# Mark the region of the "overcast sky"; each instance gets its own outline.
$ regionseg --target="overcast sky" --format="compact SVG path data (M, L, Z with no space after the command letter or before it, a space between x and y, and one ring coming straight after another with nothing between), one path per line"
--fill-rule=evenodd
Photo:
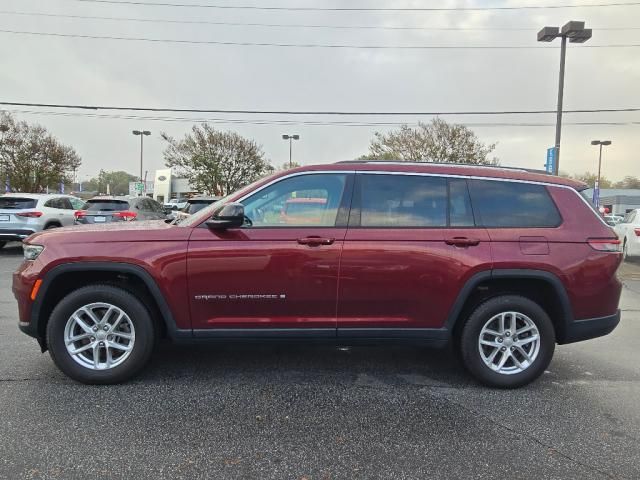
M585 48L593 45L640 44L640 6L587 8L437 12L380 12L272 11L109 4L92 1L64 0L0 0L0 30L183 40L266 43L378 45L498 45L544 47L540 49L401 50L207 45L56 37L0 33L0 100L18 102L185 108L263 110L400 111L552 110L556 107L560 41L549 44L536 43L536 30L545 25L561 25L570 20L585 20L594 37L584 45L568 45L564 109L640 107L640 48ZM340 117L222 114L157 114L172 120L51 115L53 108L4 107L21 111L15 117L44 125L64 143L74 146L82 158L81 177L92 176L100 169L120 169L135 173L139 170L139 138L130 134L132 129L149 129L153 135L145 139L145 171L163 167L161 131L180 138L191 129L194 119L227 119L218 126L255 139L275 166L288 161L288 144L281 139L282 133L299 133L302 139L294 144L294 160L303 164L325 163L354 158L364 153L375 130L386 131L393 126L293 125L232 123L228 120L363 123L428 121L430 117ZM591 139L610 139L613 143L604 156L603 175L615 180L627 175L640 175L640 112L632 113L566 114L562 143L561 170L575 173L597 170L597 148L590 146ZM442 117L449 121L470 124L484 143L498 143L495 153L503 165L543 168L546 149L554 143L555 114L547 115ZM581 4L570 0L469 1L313 0L243 0L167 0L163 3L329 7L467 7ZM68 18L11 14L7 12L185 21L307 25L303 27L242 26ZM413 30L312 28L308 25L421 27ZM541 123L547 126L476 126L480 123ZM570 125L576 122L628 122L624 125ZM428 30L436 28L464 28L460 30ZM107 111L95 115L115 115Z

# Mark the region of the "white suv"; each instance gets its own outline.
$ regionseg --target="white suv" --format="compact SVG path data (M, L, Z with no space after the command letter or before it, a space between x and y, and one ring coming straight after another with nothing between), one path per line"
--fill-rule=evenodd
M621 222L614 226L614 229L623 246L623 258L640 256L640 209L635 209L630 211L629 211Z
M67 195L57 194L33 194L9 193L0 196L0 249L9 241L19 241L36 232L51 228L74 225L74 212L82 208L84 202L78 198Z

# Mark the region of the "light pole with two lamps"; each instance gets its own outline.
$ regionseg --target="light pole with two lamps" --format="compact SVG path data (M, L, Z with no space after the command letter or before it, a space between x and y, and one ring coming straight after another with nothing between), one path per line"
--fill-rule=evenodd
M289 154L289 167L291 170L292 166L292 140L299 140L300 136L297 134L291 135L283 134L282 137L283 140L289 140L289 147L290 145Z
M149 136L152 132L145 130L133 130L133 134L140 137L141 142L140 145L140 183L144 182L143 175L143 140L144 136ZM143 195L146 189L146 185L143 184L143 191L139 195Z
M597 208L599 205L599 197L600 195L599 188L601 177L601 171L602 151L602 147L605 146L611 145L612 142L609 140L602 140L604 141L596 140L591 141L591 145L599 145L599 152L598 171L597 178L595 183L594 190L593 201Z
M556 130L555 137L555 162L553 174L558 175L559 168L560 148L562 116L566 48L567 38L572 43L584 43L592 37L592 30L584 28L586 22L576 21L570 21L561 28L548 26L541 29L537 35L537 40L543 42L550 42L557 38L561 38L560 66L559 77Z

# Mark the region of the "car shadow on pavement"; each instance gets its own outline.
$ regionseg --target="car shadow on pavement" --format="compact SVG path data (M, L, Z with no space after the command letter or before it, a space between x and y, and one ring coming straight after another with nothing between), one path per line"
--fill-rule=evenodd
M156 350L149 365L138 375L138 381L173 380L185 379L191 382L209 382L228 383L254 381L260 383L265 381L280 383L310 383L357 384L378 387L400 385L408 383L421 386L446 387L476 384L466 373L452 348L434 349L412 346L359 346L341 347L323 344L231 344L184 346L162 343Z

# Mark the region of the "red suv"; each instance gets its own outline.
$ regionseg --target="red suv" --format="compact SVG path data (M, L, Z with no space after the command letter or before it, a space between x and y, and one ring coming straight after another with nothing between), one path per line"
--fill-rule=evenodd
M533 172L506 168L384 162L348 162L305 167L283 172L253 184L209 206L176 225L140 222L74 227L32 235L24 242L25 260L14 275L13 289L19 305L20 329L35 338L65 374L84 383L121 383L140 370L150 357L156 338L165 336L176 342L291 341L323 340L341 344L403 342L440 346L454 342L467 369L481 382L496 387L517 387L535 380L549 364L556 345L607 335L618 325L621 284L615 275L622 258L616 235L579 192L587 186L580 182ZM301 198L313 199L314 209L302 209L282 222L282 206L302 202Z

